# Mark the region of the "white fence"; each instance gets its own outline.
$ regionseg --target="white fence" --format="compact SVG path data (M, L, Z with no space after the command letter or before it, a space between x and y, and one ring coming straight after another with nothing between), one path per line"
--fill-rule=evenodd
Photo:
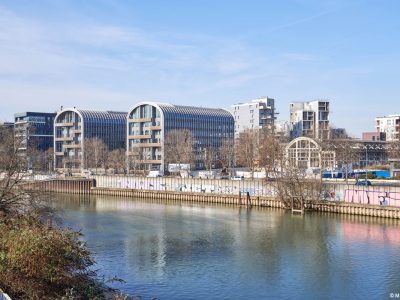
M205 179L183 178L158 177L156 178L141 177L125 176L91 176L90 178L95 179L97 188L98 187L138 189L160 191L176 191L202 193L235 194L244 193L248 193L252 196L274 196L274 190L271 185L267 184L261 180L227 180Z
M273 185L263 180L256 179L250 180L228 180L206 179L184 178L159 177L155 178L111 175L105 176L100 176L96 175L89 178L95 179L97 187L137 189L160 191L176 191L200 193L233 194L248 193L252 196L259 196L274 197L276 193ZM323 192L322 199L329 201L340 201L376 205L400 206L400 187L388 186L382 186L375 184L372 186L361 186L352 184L340 183L325 183Z

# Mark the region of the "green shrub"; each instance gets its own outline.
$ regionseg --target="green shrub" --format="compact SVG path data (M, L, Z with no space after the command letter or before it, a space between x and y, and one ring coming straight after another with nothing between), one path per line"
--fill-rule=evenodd
M66 229L56 228L51 228L34 219L22 218L11 221L0 218L0 288L6 291L14 299L58 299L65 294L67 289L74 289L78 299L98 299L103 297L104 286L96 280L95 272L91 271L90 267L94 264L91 254L84 243L79 239L80 233Z
M377 179L377 178L376 174L372 173L368 173L367 178L368 179ZM358 179L365 179L366 177L366 175L364 174L362 174L358 176Z

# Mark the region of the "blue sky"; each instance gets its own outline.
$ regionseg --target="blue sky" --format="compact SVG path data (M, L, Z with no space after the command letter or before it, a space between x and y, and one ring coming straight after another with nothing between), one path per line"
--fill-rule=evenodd
M374 117L382 115L400 113L400 1L320 1L316 0L268 1L201 0L137 1L100 0L96 1L70 0L35 1L27 0L0 0L0 121L11 120L15 111L56 111L60 106L128 111L137 101L150 100L180 104L225 107L261 96L275 97L280 120L288 119L289 102L322 99L331 99L332 123L337 127L344 127L355 136L374 129Z

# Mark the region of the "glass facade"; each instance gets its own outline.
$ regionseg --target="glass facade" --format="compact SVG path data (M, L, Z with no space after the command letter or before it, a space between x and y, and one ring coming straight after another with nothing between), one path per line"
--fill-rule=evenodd
M142 169L147 170L159 170L163 172L166 168L164 161L164 139L171 130L190 130L193 140L193 151L196 159L195 163L197 170L203 167L201 157L204 152L208 147L212 147L217 153L222 144L225 139L233 139L234 133L234 119L230 112L220 109L175 105L160 103L144 102L136 105L130 112L128 118L128 154L132 159L140 162Z
M126 142L126 117L127 113L123 112L103 111L97 111L70 109L65 109L57 114L54 122L55 134L54 140L55 158L55 169L70 169L76 171L83 169L84 145L84 139L97 138L103 141L107 146L110 151L121 148L125 150Z
M56 113L30 112L24 112L22 113L16 113L14 116L15 124L14 128L16 137L21 138L20 151L26 151L30 146L41 151L45 151L52 147L53 147L53 124Z

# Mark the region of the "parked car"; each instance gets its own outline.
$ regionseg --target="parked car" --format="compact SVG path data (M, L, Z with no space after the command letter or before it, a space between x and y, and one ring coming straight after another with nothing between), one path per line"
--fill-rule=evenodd
M230 180L244 180L244 176L234 176L230 178L232 179Z
M161 176L160 171L150 171L146 177L151 178L162 177L162 174Z
M365 180L360 180L356 181L355 185L367 186L371 186L372 185L371 181L364 179Z
M94 175L94 173L92 171L88 170L82 170L81 174L87 176Z

